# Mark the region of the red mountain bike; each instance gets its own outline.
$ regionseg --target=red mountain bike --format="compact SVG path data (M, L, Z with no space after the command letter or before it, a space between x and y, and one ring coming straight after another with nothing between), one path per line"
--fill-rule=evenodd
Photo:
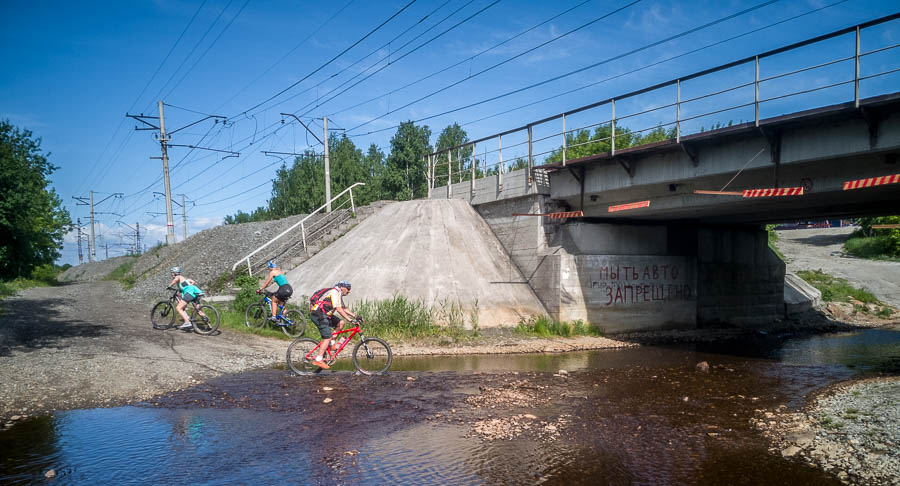
M392 352L387 342L379 338L363 336L360 325L363 319L359 318L352 321L353 327L334 332L332 337L338 345L337 349L332 350L332 346L328 346L323 360L330 365L334 363L341 352L358 333L361 339L354 348L352 354L352 363L360 373L367 375L381 374L389 369L392 359ZM286 355L287 364L292 371L299 375L313 375L323 370L319 367L313 364L316 356L315 349L320 341L309 338L298 338L289 345Z

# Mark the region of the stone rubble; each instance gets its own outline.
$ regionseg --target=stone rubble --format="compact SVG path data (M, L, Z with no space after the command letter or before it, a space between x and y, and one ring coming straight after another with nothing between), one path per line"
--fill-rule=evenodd
M845 484L883 486L900 484L900 377L870 379L837 385L813 400L804 411L790 412L784 404L777 411L759 410L752 423L771 441L773 453L805 462L833 473Z

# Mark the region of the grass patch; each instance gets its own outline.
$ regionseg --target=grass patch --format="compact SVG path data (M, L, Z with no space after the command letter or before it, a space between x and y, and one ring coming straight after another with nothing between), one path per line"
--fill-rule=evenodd
M842 428L844 424L830 416L826 415L821 419L820 423L824 428L829 429L837 429Z
M461 304L444 301L432 308L421 301L413 301L404 296L396 295L391 299L378 301L364 301L352 310L364 318L363 330L365 334L390 339L411 339L435 337L448 337L454 339L461 339L471 337L464 327L465 314Z
M869 237L863 236L852 236L844 243L844 248L847 253L856 257L861 258L877 260L900 261L900 258L893 254L896 244L895 237L886 236L873 236Z
M516 328L516 331L521 334L545 337L559 336L562 337L585 336L602 336L603 332L601 328L587 324L580 320L572 322L563 322L552 320L549 316L544 315L540 316L533 316L526 320L521 321Z
M46 287L60 285L57 276L66 268L49 265L43 265L34 269L29 277L21 277L9 280L0 280L0 298L5 298L13 295L22 290L34 287Z
M801 278L822 292L823 301L832 302L849 302L853 299L866 304L870 303L875 304L880 304L876 297L870 292L864 289L860 289L852 286L845 279L829 275L820 270L810 271L804 270L797 273Z
M778 239L778 235L775 229L777 225L771 224L766 226L768 245L768 247L778 256L780 260L784 261L785 257L776 247L775 243Z
M254 328L246 326L245 321L245 310L238 311L230 308L222 309L217 306L220 316L220 328L261 336L289 340L293 339L285 335L280 329L270 325L267 325L262 328ZM304 337L310 337L309 323Z
M135 260L130 261L122 264L107 275L104 279L105 280L119 281L123 285L126 290L132 288L136 282L138 277L130 272L133 266Z
M853 314L859 313L876 316L882 318L890 318L896 311L878 300L873 294L866 290L853 287L844 279L829 275L819 270L814 271L797 271L798 276L821 291L823 300L827 302L853 302Z

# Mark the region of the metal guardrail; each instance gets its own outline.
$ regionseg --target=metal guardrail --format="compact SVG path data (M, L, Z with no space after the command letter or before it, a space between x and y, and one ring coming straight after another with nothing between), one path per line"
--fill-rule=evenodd
M580 107L524 125L426 155L430 190L446 181L447 185L481 177L496 177L501 188L503 175L514 163L521 167L526 160L530 178L534 176L535 159L561 155L561 164L565 167L571 149L590 144L608 143L609 150L589 154L609 153L615 157L617 141L622 144L622 138L668 127L678 144L687 133L685 125L703 118L752 107L755 126L760 124L760 108L763 104L843 86L852 86L855 105L859 107L861 83L900 71L899 55L886 60L896 65L882 68L877 57L871 64L882 69L872 74L861 75L861 64L865 58L896 49L900 44L886 45L861 52L861 33L867 29L900 19L900 12L877 19L738 60ZM810 65L799 66L767 77L760 77L760 63L782 53L799 53L802 60L808 57L798 49L846 35L854 35L855 52ZM775 93L767 97L761 96L761 87L769 83L773 91L778 89L774 82L807 73L818 73L843 63L852 64L852 75L804 89ZM711 74L752 67L752 79L687 98L682 98L682 88L686 82L699 79L708 80ZM674 88L661 103L639 111L617 115L616 105L635 98L665 89ZM737 96L739 101L711 108L704 112L685 116L683 109L689 104L729 95ZM566 127L567 117L599 108L608 110L609 118L572 128ZM622 121L647 116L659 116L651 125L634 129L622 128ZM560 122L563 129L535 138L535 129L549 123ZM590 130L609 126L609 135L602 138L590 138ZM498 148L477 153L476 147L480 148L494 139ZM573 139L587 131L588 140L569 145L569 136ZM435 167L447 166L446 174L436 180ZM516 143L503 145L503 137L516 137L520 138ZM823 46L821 52L832 54L834 46ZM542 142L550 149L537 151L535 145ZM794 111L801 111L815 106L803 106ZM490 154L496 154L494 161L488 162ZM510 150L518 149L513 157L509 157ZM802 84L794 79L793 86ZM747 74L737 73L738 79ZM702 126L693 133L705 130ZM504 148L508 156L504 162Z
M246 262L249 274L252 276L252 269L251 258L258 253L269 246L276 241L295 230L299 226L301 235L303 246L306 250L308 238L313 234L307 235L305 223L311 218L327 208L332 203L340 198L345 194L349 193L349 198L351 209L351 213L355 215L356 212L354 203L352 190L356 187L365 185L365 183L358 182L350 186L304 218L287 229L244 257L238 260L231 268L233 273L239 265ZM324 231L324 227L315 230L318 232Z

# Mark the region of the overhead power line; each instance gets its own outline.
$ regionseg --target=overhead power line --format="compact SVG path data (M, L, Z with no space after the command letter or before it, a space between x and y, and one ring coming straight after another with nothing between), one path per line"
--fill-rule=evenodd
M292 48L249 83L242 88L230 98L218 106L214 111L218 111L236 98L252 85L261 79L275 67L286 59L290 55L326 26L336 17L348 7L352 4L354 0L349 0L346 4L328 18L325 22L319 23L318 27L306 37Z
M375 96L367 100L331 113L326 116L331 117L344 112L358 107L386 96L390 96L397 92L410 87L430 78L471 61L477 57L499 47L548 23L590 2L594 0L585 0L580 3L561 12L525 30L471 56L456 63L434 72L407 84L383 94Z
M508 63L540 48L596 23L628 8L640 2L642 0L635 0L630 3L615 9L565 33L555 37L505 60L488 67L474 74L459 80L391 111L389 113L403 109L472 79L478 76ZM366 122L356 127L364 126Z
M251 0L245 0L239 11L234 15L226 26L221 30L219 34L200 56L195 61L174 86L166 93L165 98L169 98L177 87L182 83L187 76L205 56L218 41L243 11L249 2Z
M172 73L168 79L160 88L154 99L156 100L160 100L163 92L188 60L200 46L207 35L208 35L227 9L233 2L235 0L230 0L222 9L217 16L191 50L184 58L178 66ZM150 111L149 106L146 111Z
M265 100L240 113L239 115L245 115L251 111L274 99L288 91L307 79L327 66L377 31L396 17L418 0L412 0L386 20L373 29L325 63L299 80Z
M354 76L334 88L323 96L327 96L366 73L372 68L387 59L388 63L367 76L353 85L342 91L333 97L321 102L317 100L310 102L298 111L305 110L313 104L318 107L366 80L402 59L413 52L435 40L499 2L501 0L496 0L491 4L427 41L408 52L397 58L393 58L389 55L387 58L381 59L365 68ZM398 52L445 21L471 4L475 0L470 0L446 16L438 22L402 45L396 50ZM308 114L309 110L303 114Z
M331 75L326 80L337 77L369 57L383 49L404 35L446 5L450 1L448 0L427 14L421 19L386 43L359 59L354 63ZM391 53L386 58L382 58L367 67L335 88L330 91L325 96L336 90L362 75L374 66L381 63L386 59L391 63L390 59ZM473 2L475 0L469 0L468 2L412 39L415 40L442 23L448 18ZM311 91L316 88L317 91L322 82L310 87L285 99L282 103L283 104ZM311 101L301 108L295 111L295 113L306 109L312 104L316 103L320 97L317 94L316 101ZM410 42L397 49L399 51Z
M532 106L586 89L619 78L683 57L699 52L766 29L812 14L848 1L850 0L840 0L835 2L755 29L694 49L622 73L605 78L583 86L528 103L474 120L466 122L460 124L460 126L466 126Z
M133 111L135 106L140 100L144 93L159 73L196 18L199 13L205 5L207 0L204 0L194 13L191 18L156 69L130 106L128 111ZM91 177L109 147L118 135L121 128L125 124L125 119L121 119L113 134L94 164L81 184L75 192L80 193L82 187ZM111 156L104 169L99 173L105 173L106 170L117 157ZM134 132L129 131L125 139L120 146L124 146L130 138Z
M459 111L500 99L538 87L585 71L654 47L707 28L775 3L780 0L769 0L738 12L707 23L623 53L572 71L546 79L542 81L459 107L415 120L416 123ZM348 130L349 133L399 110L395 109L360 124ZM396 128L400 125L367 132L369 133L358 135L366 135ZM443 90L439 90L416 100L419 102Z

